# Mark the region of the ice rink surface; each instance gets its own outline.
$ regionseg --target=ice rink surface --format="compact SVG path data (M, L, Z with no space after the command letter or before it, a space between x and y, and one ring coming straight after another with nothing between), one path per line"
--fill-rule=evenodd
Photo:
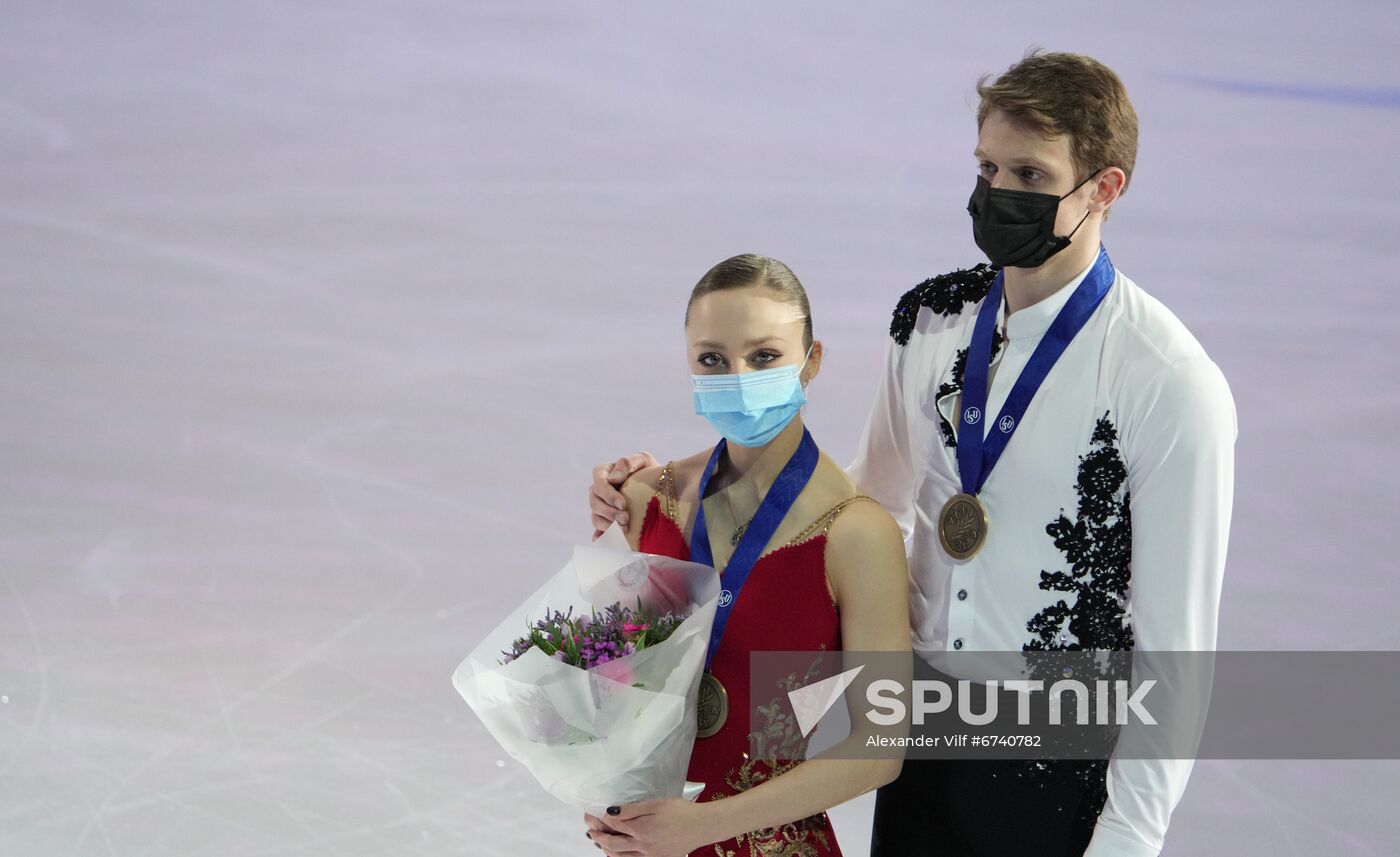
M494 743L448 682L465 651L590 534L583 496L591 464L641 448L675 458L711 444L709 428L691 412L680 322L688 289L713 262L747 250L783 258L805 281L827 355L806 419L825 450L849 462L869 405L894 300L923 277L980 261L964 208L974 180L973 83L1039 45L1094 54L1121 72L1141 118L1141 158L1104 238L1120 268L1182 317L1227 374L1239 411L1237 498L1220 626L1221 649L1398 649L1400 281L1400 8L1388 2L1085 4L652 4L137 2L118 4L6 0L0 9L0 852L5 857L593 854L576 812L557 807ZM1201 761L1173 820L1165 855L1391 855L1400 847L1400 762ZM844 852L867 853L870 797L834 811Z

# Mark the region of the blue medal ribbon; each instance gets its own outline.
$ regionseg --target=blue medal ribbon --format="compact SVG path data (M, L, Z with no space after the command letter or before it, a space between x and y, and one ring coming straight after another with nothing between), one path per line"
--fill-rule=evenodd
M959 431L957 437L957 458L962 490L974 495L979 492L1020 422L1030 402L1059 358L1096 309L1113 283L1116 273L1105 248L1101 247L1095 263L1048 328L1016 381L991 430L984 435L983 425L988 393L987 380L996 315L1002 300L1004 271L999 272L979 311L966 360Z
M769 489L721 575L721 592L710 639L705 666L708 671L717 651L734 604L754 564L815 470L820 452L805 426L801 441ZM700 502L692 532L690 548L690 560L714 567L713 556L708 539L703 502L708 484L727 442L722 438L712 453L702 474L699 486Z

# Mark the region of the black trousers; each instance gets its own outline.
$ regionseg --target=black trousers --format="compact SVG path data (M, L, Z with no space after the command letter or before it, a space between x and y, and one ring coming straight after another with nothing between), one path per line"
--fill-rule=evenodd
M1080 857L1087 847L1105 799L1106 760L1052 760L1040 763L1019 759L906 759L898 779L877 791L870 857ZM921 677L941 676L916 657L916 673Z

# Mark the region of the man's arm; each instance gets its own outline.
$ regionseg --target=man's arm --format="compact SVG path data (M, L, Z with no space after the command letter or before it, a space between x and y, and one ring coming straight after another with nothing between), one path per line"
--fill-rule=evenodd
M878 501L896 521L906 542L912 533L914 516L913 503L913 469L903 395L902 372L905 347L891 340L886 341L885 360L875 397L854 461L847 469L848 474L862 491Z
M1213 651L1216 645L1217 618L1233 499L1234 444L1237 436L1236 410L1227 382L1217 366L1203 355L1162 368L1142 390L1142 398L1123 424L1132 536L1130 602L1135 648L1140 652ZM1084 857L1155 857L1162 847L1170 817L1184 790L1194 762L1190 759L1113 759L1108 766L1106 803ZM1177 661L1164 659L1166 670L1156 677L1165 699L1188 707L1194 703L1191 672Z

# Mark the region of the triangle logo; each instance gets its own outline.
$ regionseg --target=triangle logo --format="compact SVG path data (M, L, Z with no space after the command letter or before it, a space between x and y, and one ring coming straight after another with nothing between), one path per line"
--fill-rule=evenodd
M857 676L865 668L863 664L852 669L789 692L789 700L796 716L804 738L809 736L823 717L843 694Z

